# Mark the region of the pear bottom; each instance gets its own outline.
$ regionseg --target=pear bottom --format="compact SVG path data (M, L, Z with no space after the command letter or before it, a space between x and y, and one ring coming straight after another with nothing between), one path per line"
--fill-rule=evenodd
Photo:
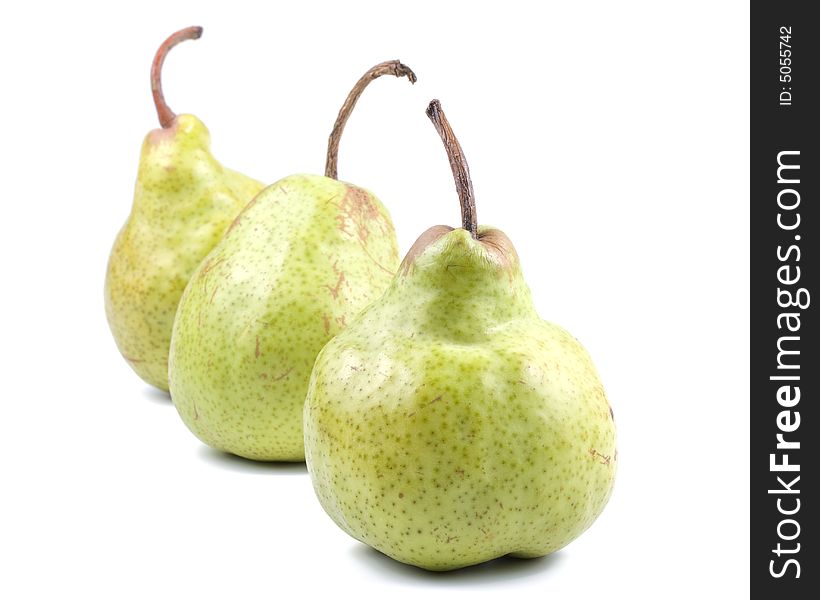
M169 378L173 402L183 422L204 444L250 459L264 461L304 461L303 406L314 361L325 344L351 321L357 313L385 290L399 261L393 226L386 209L371 192L336 180L314 175L290 175L265 189L249 204L193 274L178 305L169 354Z
M500 327L481 345L387 335L376 344L355 334L367 323L367 314L357 324L330 342L316 360L305 407L305 442L307 462L317 496L329 516L348 534L401 562L436 571L456 569L508 555L525 558L544 556L565 546L588 528L602 511L610 495L616 470L615 429L611 411L593 364L580 344L562 328L537 319L514 320Z

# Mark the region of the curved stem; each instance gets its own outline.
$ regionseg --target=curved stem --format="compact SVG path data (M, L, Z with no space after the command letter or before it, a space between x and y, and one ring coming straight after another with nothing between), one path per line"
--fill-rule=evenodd
M337 179L338 148L341 136L346 123L364 89L375 79L387 74L397 77L407 77L411 83L415 83L417 79L413 71L407 66L396 60L381 63L368 70L357 82L347 97L338 115L329 139L326 161L325 176L330 178Z
M166 56L171 49L182 41L197 39L201 37L203 28L198 26L193 26L175 32L164 41L157 51L153 60L151 71L151 86L153 97L160 123L163 128L169 127L177 115L169 108L165 101L162 89L161 80L161 71Z
M438 100L434 99L429 103L426 113L433 123L443 142L447 153L461 206L462 227L470 233L473 238L477 240L477 223L474 193L469 171L469 167L460 145L449 124Z

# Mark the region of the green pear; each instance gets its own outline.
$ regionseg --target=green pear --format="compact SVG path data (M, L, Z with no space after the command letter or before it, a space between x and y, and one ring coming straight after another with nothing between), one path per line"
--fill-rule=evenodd
M191 275L245 205L263 188L263 184L222 166L211 154L209 133L203 122L191 115L175 115L164 101L160 78L162 65L169 50L182 41L201 37L202 27L190 27L174 33L160 47L153 61L151 77L153 94L162 128L151 131L143 142L132 209L128 219L116 238L109 259L105 284L105 307L108 321L119 351L137 374L148 383L163 390L168 390L168 355L174 318L179 300Z
M538 318L513 245L501 230L478 226L467 164L437 100L427 109L447 148L462 203L463 229L435 226L418 238L386 292L325 346L315 362L304 410L306 460L315 491L326 512L346 533L397 560L431 570L451 570L509 554L518 557L539 557L558 550L586 530L602 511L611 493L616 466L615 429L612 413L594 365L582 345L564 329Z
M399 258L393 224L385 207L370 191L336 180L336 159L341 131L360 94L370 81L386 73L416 81L411 70L395 60L371 68L354 87L340 112L329 143L325 175L291 175L264 189L247 207L192 277L180 302L172 337L169 372L172 399L183 421L200 440L217 449L251 459L266 461L304 461L302 411L311 369L318 353L357 313L385 290L398 266Z

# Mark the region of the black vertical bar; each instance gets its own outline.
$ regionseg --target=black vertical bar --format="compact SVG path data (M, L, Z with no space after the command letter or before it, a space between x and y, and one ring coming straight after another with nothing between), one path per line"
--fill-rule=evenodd
M813 2L768 1L751 3L751 483L751 597L794 599L820 598L818 535L813 526L817 516L818 462L818 409L818 321L813 303L820 303L818 244L820 220L816 206L820 201L820 167L818 160L820 98L817 82L820 78L820 21L815 16L817 5Z

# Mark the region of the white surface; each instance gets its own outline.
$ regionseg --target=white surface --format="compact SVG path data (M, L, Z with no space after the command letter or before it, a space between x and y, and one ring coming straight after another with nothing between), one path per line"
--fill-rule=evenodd
M0 542L0 598L291 598L314 591L326 597L399 598L486 594L519 598L690 598L706 589L713 598L742 598L748 595L748 149L748 5L741 2L559 2L532 13L529 3L507 1L490 8L454 3L259 3L133 3L28 5L0 18L3 210L0 356L2 360ZM165 64L166 97L173 110L198 114L211 129L214 153L224 164L270 182L293 172L322 172L327 135L346 92L364 70L382 60L401 58L420 76L416 86L386 78L371 85L358 106L340 146L340 177L374 190L392 211L403 252L429 224L458 224L457 201L443 147L423 112L429 98L439 97L471 163L480 221L502 227L515 242L541 315L566 327L588 347L600 370L619 424L619 475L612 501L596 525L554 557L528 562L507 560L446 575L431 575L390 561L349 538L323 515L303 466L257 465L208 451L186 430L169 401L140 382L117 353L103 314L102 289L107 253L129 210L141 139L156 123L147 78L155 47L173 30L196 23L206 27L203 39L178 46Z

